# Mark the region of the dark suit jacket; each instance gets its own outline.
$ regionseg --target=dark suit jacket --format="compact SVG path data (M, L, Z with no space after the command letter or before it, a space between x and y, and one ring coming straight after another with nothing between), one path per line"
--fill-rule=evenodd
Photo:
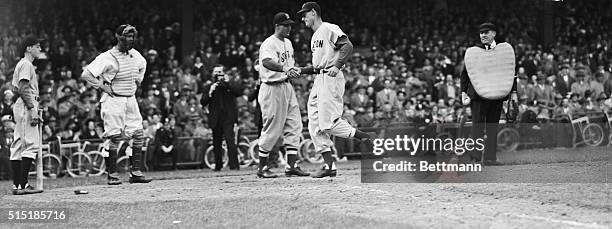
M565 96L569 93L567 92L571 92L571 86L574 82L575 80L570 76L568 76L568 82L567 84L561 75L558 75L555 80L555 88L556 92L563 96Z
M236 103L236 98L242 94L242 90L240 85L233 81L229 81L223 86L218 86L213 93L212 96L209 96L210 86L207 86L203 92L203 95L201 101L202 106L209 106L208 124L210 128L215 128L219 122L224 122L221 124L236 123L237 121L238 114Z
M449 85L445 83L441 83L443 84L438 85L437 90L438 94L437 92L438 98L436 99L443 99L446 101L448 101L449 97L448 91L448 87L455 87L455 89L454 98L456 99L460 98L460 92L458 87L457 89L453 83L453 85Z
M483 98L479 95L478 95L470 81L466 68L464 63L464 67L461 76L461 92L466 92L472 101L477 101L485 99ZM517 78L515 78L511 91L517 91ZM479 44L475 46L484 49L484 44ZM508 98L503 98L499 100L505 100Z

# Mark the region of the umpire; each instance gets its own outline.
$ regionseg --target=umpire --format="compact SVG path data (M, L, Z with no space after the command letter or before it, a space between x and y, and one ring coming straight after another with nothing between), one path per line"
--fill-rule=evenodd
M511 45L507 43L496 43L495 39L497 32L496 26L493 23L487 22L479 25L480 44L467 49L464 58L465 66L461 76L461 95L463 105L470 105L472 113L472 136L474 139L483 138L486 130L486 136L484 152L474 151L470 153L470 159L474 162L481 162L485 165L503 165L496 158L497 139L498 127L502 109L503 102L510 96L511 100L517 103L517 86L515 74L515 56L514 51Z
M229 168L232 170L239 170L239 166L235 136L233 128L235 123L237 123L237 112L236 97L242 95L242 88L234 81L230 81L228 76L225 74L223 65L216 65L213 69L213 78L215 82L211 85L204 89L204 91L201 102L202 106L209 106L209 112L208 119L209 125L212 129L213 137L213 147L215 158L215 171L220 171L223 166L222 141L225 139L227 146L229 161Z

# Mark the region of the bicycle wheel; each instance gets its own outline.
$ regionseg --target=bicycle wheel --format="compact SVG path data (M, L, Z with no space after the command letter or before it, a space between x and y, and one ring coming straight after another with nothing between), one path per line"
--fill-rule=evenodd
M248 152L250 156L255 164L259 164L259 158L258 151L259 153L258 146L258 139L255 139L255 140L249 143L249 147Z
M246 143L242 142L238 145L238 147L237 152L238 150L238 155L239 163L241 168L246 168L250 166L253 162L253 157L252 159L250 152L249 154L250 145Z
M91 151L87 154L90 156L92 165L90 175L93 176L99 176L103 174L104 174L106 165L105 166L105 161L103 156L100 152L96 151Z
M211 169L215 169L216 165L215 160L214 150L214 146L210 146L206 151L204 159L205 164ZM227 150L224 146L222 149L223 159L223 167L227 166L229 162L229 160L227 154Z
M129 167L130 165L129 160L129 156L121 156L117 161L117 171L120 173L125 173L129 171Z
M61 159L57 156L53 154L46 154L42 156L43 170L43 177L48 179L51 178L56 179L61 172L62 165L61 163Z
M508 152L516 150L518 148L520 141L519 143L520 137L518 131L514 129L510 128L504 128L498 133L497 137L498 147L497 145L497 150L501 152Z
M91 170L91 158L86 154L82 152L76 152L71 155L68 161L67 171L71 177L84 177L88 175Z
M604 133L603 128L599 125L595 123L590 123L583 128L582 133L583 138L586 145L591 146L599 146L604 140Z
M320 153L317 153L314 144L312 140L308 139L308 140L303 141L302 145L300 148L300 153L302 154L302 158L307 161L311 163L322 163L323 159Z

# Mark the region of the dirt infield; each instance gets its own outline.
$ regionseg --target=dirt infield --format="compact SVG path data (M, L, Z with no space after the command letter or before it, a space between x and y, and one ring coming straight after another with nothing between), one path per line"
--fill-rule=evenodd
M196 178L159 180L168 174L153 174L159 179L149 184L125 184L118 186L92 185L52 188L39 195L19 196L5 195L1 197L2 208L21 207L61 207L70 209L70 221L66 224L14 224L9 226L62 228L77 227L83 228L148 226L154 228L285 228L290 226L298 228L537 228L609 228L612 224L610 218L612 207L609 183L559 184L432 184L414 183L392 184L361 184L360 179L360 164L356 161L340 164L340 175L332 179L292 178L256 179L253 170L214 173L207 170L197 171ZM560 163L552 173L569 173L586 166L593 166L593 163ZM89 195L73 195L76 189L89 190ZM494 167L502 171L514 166ZM103 178L97 178L93 183L103 182ZM3 228L9 224L0 224Z

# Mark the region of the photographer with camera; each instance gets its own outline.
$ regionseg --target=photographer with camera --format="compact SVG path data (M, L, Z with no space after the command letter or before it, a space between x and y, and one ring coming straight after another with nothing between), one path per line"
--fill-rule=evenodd
M222 140L226 139L229 161L229 167L233 170L239 170L239 165L237 155L237 150L234 137L235 136L233 128L237 122L238 112L236 104L236 98L242 94L242 90L239 84L234 81L230 81L229 76L225 74L223 65L216 65L213 69L213 84L204 88L201 103L203 107L208 105L209 112L208 117L208 123L210 128L212 128L215 160L215 171L220 171L223 165L222 158Z

